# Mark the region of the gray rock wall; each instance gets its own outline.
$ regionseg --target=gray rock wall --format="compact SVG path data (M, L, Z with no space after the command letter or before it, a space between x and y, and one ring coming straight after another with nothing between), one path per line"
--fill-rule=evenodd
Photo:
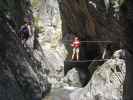
M16 0L5 0L7 1L1 0L3 1L0 1L0 27L1 27L0 32L0 46L1 44L0 51L0 72L0 78L1 76L0 83L0 99L3 100L41 100L41 98L47 94L50 89L50 85L47 80L45 66L41 66L45 63L42 64L42 60L34 56L33 53L35 54L34 50L30 48L25 48L23 47L20 39L18 38L17 31L20 25L22 25L22 24L24 20L24 16L29 15L33 16L30 7L30 1L28 0L22 0L21 2ZM41 51L37 49L42 55L42 51Z
M35 19L35 23L39 28L41 31L39 33L39 43L41 44L45 57L46 65L49 70L49 80L51 84L52 82L52 87L58 87L62 86L62 79L64 76L64 61L66 57L67 53L67 52L64 45L61 40L62 40L62 22L60 16L59 6L57 0L31 0L32 2L33 10L33 14Z
M127 16L128 20L128 30L127 28L128 32L127 34L128 40L128 44L127 48L131 55L128 54L127 57L126 62L127 66L126 71L127 69L125 84L124 88L124 92L123 97L124 95L124 100L132 100L133 99L133 95L132 94L133 90L132 86L133 82L132 80L133 74L132 75L133 71L132 73L133 59L133 33L132 35L133 31L133 26L132 28L133 24L133 18L132 20L133 16L133 11L132 13L133 9L133 5L132 7L133 3L133 1L132 0L128 0L128 5L127 3L128 7L127 6L128 14L128 18Z
M112 10L109 10L109 13L106 13L106 8L104 2L104 0L99 1L97 0L72 0L74 1L68 0L64 0L60 1L60 7L62 22L62 27L64 36L70 35L68 36L70 37L75 34L79 36L81 40L96 41L113 41L112 47L112 51L118 50L119 48L124 46L127 45L126 40L127 42L126 31L127 25L125 22L125 15L122 14L124 13L120 11L121 15L120 16L120 20L117 20L117 19L113 17ZM92 59L99 56L103 53L103 46L111 43L96 43L92 44L87 43L89 44L84 44L83 49L81 52L81 57L83 54L83 58L91 57ZM68 38L69 40L72 38Z

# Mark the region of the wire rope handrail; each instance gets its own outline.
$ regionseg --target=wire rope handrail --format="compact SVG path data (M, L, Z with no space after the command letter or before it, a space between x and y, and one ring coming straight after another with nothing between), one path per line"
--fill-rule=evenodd
M85 62L96 61L94 62L99 61L106 61L111 59L99 59L97 60L65 60L65 62Z
M79 41L82 43L112 43L112 41ZM73 40L61 40L64 42L73 42Z

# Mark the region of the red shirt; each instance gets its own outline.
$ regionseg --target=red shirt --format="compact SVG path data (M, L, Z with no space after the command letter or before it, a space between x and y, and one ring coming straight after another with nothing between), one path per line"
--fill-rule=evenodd
M81 47L80 46L80 41L78 40L74 41L73 40L72 47L77 48Z

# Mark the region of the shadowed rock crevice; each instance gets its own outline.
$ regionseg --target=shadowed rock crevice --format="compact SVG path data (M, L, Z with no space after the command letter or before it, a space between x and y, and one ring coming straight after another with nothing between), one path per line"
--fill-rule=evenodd
M74 68L78 71L80 81L82 86L85 86L88 82L90 78L90 74L88 68L88 66L90 62L75 62L69 61L65 61L64 64L64 68L65 76L69 71L70 70Z
M126 47L129 52L127 56L126 63L127 66L126 69L127 70L126 77L124 84L124 87L123 100L132 100L133 98L132 91L133 93L132 83L133 85L133 79L132 81L133 73L132 75L133 71L132 73L133 69L132 71L133 61L133 33L132 35L133 29L133 2L132 0L128 0L127 3L127 9L128 11L127 16L128 22L128 26L127 31L129 32L125 35L128 37L127 40L127 45L128 43L127 47Z

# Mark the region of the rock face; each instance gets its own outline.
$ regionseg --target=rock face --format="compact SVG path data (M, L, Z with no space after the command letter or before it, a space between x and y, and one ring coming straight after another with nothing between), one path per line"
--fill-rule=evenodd
M95 71L90 81L85 88L77 90L74 92L70 94L71 99L69 100L122 100L123 89L123 85L126 73L126 65L125 60L120 58L121 55L125 57L124 53L123 52L125 51L121 50L120 51L116 51L114 54L114 58L107 61ZM119 54L122 53L124 54Z
M83 88L68 87L63 89L56 89L52 92L51 93L48 97L48 99L55 100L90 100L123 100L123 88L124 84L123 84L125 79L126 71L127 64L126 63L127 55L130 56L129 52L121 49L121 50L116 51L113 55L112 59L111 59L107 61L103 64L97 68L97 69L92 76L92 77L88 84ZM73 68L70 72L74 71L74 69ZM131 100L129 99L124 99L127 100Z
M97 0L72 0L74 1L68 0L63 0L58 4L60 4L60 8L62 21L62 27L64 35L69 37L68 39L70 40L71 35L75 35L74 34L79 36L81 40L96 41L112 41L114 42L110 45L112 46L111 48L113 52L121 47L122 47L125 45L126 41L127 40L125 36L126 34L126 25L124 20L125 16L124 14L123 16L123 12L119 12L121 13L121 17L120 20L115 19L111 13L110 11L107 15L106 10L106 8L104 4L104 0L99 1ZM83 58L87 58L87 59L91 58L92 59L98 56L103 53L103 46L111 43L89 43L87 44L83 44L83 49L81 52L81 56L83 56ZM82 50L82 47L81 48Z
M126 70L127 70L125 83L124 90L125 90L123 96L124 94L124 100L132 100L133 98L133 94L132 96L133 90L132 86L133 82L132 78L133 76L133 68L132 70L133 62L133 33L132 35L133 31L133 1L131 0L129 0L128 3L128 8L127 6L128 10L128 18L127 16L128 20L128 31L127 35L128 39L128 44L127 48L130 53L130 55L127 55L127 60L126 58L127 62L126 60L127 67Z
M120 48L120 42L122 42L122 46L125 42L124 40L125 30L125 26L123 26L124 21L121 19L123 23L122 24L114 18L110 14L106 15L106 11L104 3L104 1L100 1L76 0L72 1L68 0L56 1L58 0L31 0L33 7L33 14L35 18L35 22L37 26L39 26L40 31L39 38L41 45L43 48L44 53L45 57L47 60L47 66L50 71L49 76L49 80L53 85L51 86L55 87L59 87L62 82L60 84L60 82L64 76L64 61L66 57L67 53L66 49L67 47L69 53L70 51L69 43L70 42L62 44L60 41L61 41L63 37L63 40L70 40L76 33L80 38L82 40L87 40L91 41L95 40L102 41L113 41L113 44L111 44L111 49L108 53L109 57L112 55L111 53L116 50ZM84 43L81 45L80 56L81 60L92 59L93 59L102 55L103 51L103 46L104 48L106 44L107 45L111 43L98 43L88 44ZM88 63L83 67L85 68L80 68L78 69L80 76L79 74L83 86L87 84L88 81L90 76L87 72L89 71L88 68ZM65 44L66 48L65 49L64 45ZM70 54L67 56L70 57Z
M78 87L82 87L82 83L81 85L79 74L76 68L74 68L70 70L64 78L64 82L62 83L66 83L66 86ZM64 86L65 86L65 85L64 84Z
M40 57L38 53L33 50L35 49L27 48L29 47L25 48L22 46L21 40L18 38L17 34L17 30L23 21L24 17L25 16L29 14L32 15L30 11L30 2L27 0L23 0L23 2L17 2L16 0L12 0L12 3L10 0L2 1L4 0L0 1L0 28L1 26L0 33L0 45L1 43L0 52L0 78L0 99L3 100L39 100L48 93L49 89L50 89L50 85L47 80L46 74L47 70L46 71L45 65L39 57ZM36 49L36 50L42 54L42 50L41 52L40 49ZM38 58L34 56L35 54L39 56Z
M0 51L0 100L41 100L42 96L45 96L48 92L50 88L49 80L53 88L57 88L63 86L66 82L69 87L69 85L76 86L80 86L82 81L81 80L88 80L89 76L87 72L89 72L88 68L89 64L86 64L83 68L79 63L80 68L78 69L78 73L74 68L70 70L64 80L62 79L64 76L64 61L66 57L67 53L66 49L64 45L61 41L63 36L63 39L71 40L74 35L78 35L81 40L102 41L113 41L113 43L101 43L89 44L83 43L81 47L81 60L89 59L100 58L103 53L103 48L107 45L111 45L110 50L107 51L107 58L111 57L113 52L120 48L127 47L127 49L131 54L126 54L126 63L123 54L123 50L115 51L114 57L103 64L91 72L92 77L89 83L84 88L76 90L70 94L70 98L66 97L66 100L70 99L73 100L122 100L122 94L128 96L124 99L132 100L132 89L130 88L132 81L132 51L132 30L128 35L126 30L127 26L125 17L124 12L120 11L119 21L118 18L114 18L110 8L107 13L107 7L104 3L104 0L101 1L97 0L57 0L38 0L12 0L12 2L9 0L0 0L0 43L1 44ZM20 26L23 24L25 16L32 16L32 14L35 16L34 23L36 24L35 28L37 29L33 35L29 40L28 47L24 48L21 43L16 33ZM81 76L85 76L86 79L83 78L79 81L81 72L83 72ZM128 24L133 25L131 16L129 19L130 23ZM127 80L125 82L125 87L123 87L124 80L126 75ZM36 39L39 34L39 41ZM123 93L123 88L125 89L125 94ZM31 9L31 5L32 5L33 13ZM129 27L130 31L133 27ZM69 94L67 90L66 95ZM69 50L69 47L66 48Z
M35 18L35 22L38 27L39 27L40 31L39 37L39 41L43 49L43 50L47 64L46 65L49 70L49 80L51 84L52 82L52 87L60 87L62 83L61 81L64 76L64 61L66 57L67 53L67 52L63 43L61 42L62 38L62 22L60 17L59 6L57 0L30 0L32 1L33 9L33 14Z
M127 32L126 30L127 28L126 19L123 11L120 10L120 18L119 20L113 16L113 12L112 8L109 8L108 14L106 10L106 6L104 3L105 0L100 0L102 1L96 0L72 0L74 1L68 0L58 0L59 2L61 15L62 23L63 39L70 40L71 40L74 35L80 36L79 37L81 41L114 41L112 42L107 42L85 43L81 43L80 54L80 60L85 60L92 59L90 60L97 59L101 59L103 54L104 48L108 48L105 58L110 58L114 52L115 51L122 48L127 46L128 45L127 43L128 37L126 36ZM83 72L86 73L90 70L87 70L89 65L88 64L84 66L84 68L82 67L78 70L85 71ZM91 77L89 75L85 74L86 79L82 79L80 80L85 80L89 79L87 77ZM70 47L69 48L67 44L66 46L68 52L71 52ZM70 59L70 55L68 55L68 59ZM110 47L109 48L106 46L110 45Z

